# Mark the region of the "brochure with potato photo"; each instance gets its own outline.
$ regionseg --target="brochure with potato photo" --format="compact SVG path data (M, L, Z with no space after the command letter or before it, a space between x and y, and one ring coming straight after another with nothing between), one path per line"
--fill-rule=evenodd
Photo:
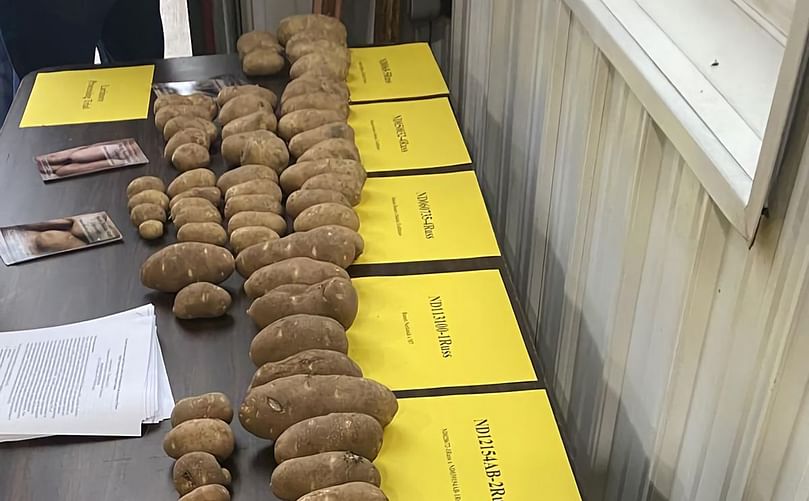
M38 167L42 179L47 182L121 167L145 164L149 161L136 141L131 138L103 142L73 148L35 157L35 161Z
M223 75L210 79L191 81L163 82L153 83L152 90L158 97L164 95L171 94L188 95L196 93L200 93L215 97L224 87L234 85L243 85L248 83L245 79L234 75Z
M24 224L0 228L0 256L5 264L9 265L55 254L92 247L122 240L120 232L106 212L84 214L41 222Z

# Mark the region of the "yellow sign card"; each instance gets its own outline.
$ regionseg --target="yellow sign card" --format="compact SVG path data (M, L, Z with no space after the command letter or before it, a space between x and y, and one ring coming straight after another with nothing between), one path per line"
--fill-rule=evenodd
M373 101L443 95L447 95L449 91L436 61L428 44L423 42L351 49L351 61L347 81L350 90L352 102Z
M148 116L151 87L154 69L153 65L138 66L38 73L19 127L46 126L139 119L144 119Z
M530 390L513 392L399 399L399 413L385 430L383 447L375 463L381 474L383 490L391 501L577 501L581 499L545 390Z
M355 129L355 141L359 149L366 170L372 172L416 169L466 164L472 162L447 98L434 98L421 100L359 104L350 106L349 124Z
M352 280L359 298L359 313L349 332L349 356L359 364L366 376L377 380L396 390L488 384L537 380L499 271L495 270L474 271L418 275L356 278Z
M363 192L361 204L356 207L361 222L360 232L366 243L365 252L358 258L357 263L385 263L496 256L500 253L474 172L467 171L458 173L372 178L367 179Z

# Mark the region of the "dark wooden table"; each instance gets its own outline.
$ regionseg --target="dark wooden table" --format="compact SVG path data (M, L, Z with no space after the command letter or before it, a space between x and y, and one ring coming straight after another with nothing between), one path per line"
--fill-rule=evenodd
M35 79L30 75L24 79L0 136L0 171L3 185L0 194L0 225L25 223L102 210L107 211L123 233L124 242L10 266L0 265L0 331L27 329L75 322L115 313L151 302L156 308L160 341L175 398L211 391L223 391L238 406L255 369L248 357L249 344L257 329L244 312L249 304L240 288L243 279L235 274L224 285L235 297L229 316L210 321L179 321L170 313L172 296L153 292L140 285L138 274L139 265L155 250L173 240L173 227L163 240L151 244L139 238L128 217L124 187L135 177L150 174L169 181L177 174L162 157L163 141L151 119L121 122L21 129L17 128ZM162 438L171 426L166 422L145 427L142 438L55 437L0 445L0 501L103 500L166 500L178 498L169 478L173 461L162 452ZM100 141L133 136L151 160L150 165L120 169L44 184L32 159L35 155ZM233 424L238 448L226 465L234 475L234 500L275 499L269 491L269 478L273 465L271 444L246 433L236 420ZM232 56L208 56L156 62L155 82L202 79L225 74L242 75L238 60ZM521 323L525 326L500 257L468 260L354 267L351 275L405 274L487 268L500 268ZM540 382L402 392L399 397L466 392L498 391L542 387ZM257 81L280 93L286 78ZM217 154L212 168L220 174L226 168Z

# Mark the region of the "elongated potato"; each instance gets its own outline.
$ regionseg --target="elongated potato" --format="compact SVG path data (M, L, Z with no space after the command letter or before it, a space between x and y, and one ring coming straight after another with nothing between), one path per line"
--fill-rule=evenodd
M348 280L350 277L344 269L332 263L307 257L293 257L257 269L244 284L244 290L250 299L255 299L282 285L289 284L299 284L312 285L323 281L329 278L338 277Z
M355 135L353 128L344 121L329 123L301 133L292 138L289 144L289 150L292 156L299 157L312 147L323 141L336 138L349 140L353 143Z
M308 109L336 110L343 119L347 119L349 111L348 106L348 101L336 96L322 92L306 94L287 99L286 101L282 102L279 112L280 116L296 111Z
M273 104L259 95L254 93L246 93L234 97L226 102L222 107L219 113L218 120L221 125L225 126L231 121L258 111L265 111L273 113Z
M156 98L153 104L153 112L156 113L161 109L165 107L179 105L192 105L194 104L188 96L177 94L164 94Z
M135 194L129 198L127 206L129 210L142 203L149 203L159 205L164 210L168 209L169 199L168 197L164 192L153 189L147 189L149 190L144 190Z
M279 378L297 374L328 375L346 375L359 377L363 375L360 367L344 354L336 351L315 349L305 351L292 355L281 361L267 363L258 368L251 381L250 388L258 386ZM353 450L351 449L337 448L332 450Z
M176 427L181 423L193 419L208 418L219 419L225 422L230 423L233 417L233 407L229 398L224 394L220 392L212 392L184 398L176 403L171 413L171 421L172 427Z
M274 108L278 101L278 99L274 92L269 89L256 85L235 85L224 87L219 93L216 99L219 106L222 106L234 98L246 94L254 94L270 103L272 108Z
M209 166L211 160L209 150L204 146L194 143L188 143L180 146L175 150L171 157L171 163L179 171L184 172L200 168L204 168Z
M146 240L154 240L163 236L164 232L164 223L158 220L148 220L141 223L138 227L138 232L140 236Z
M171 139L169 139L164 149L164 157L170 159L171 159L175 151L181 146L185 144L194 143L203 146L207 149L211 146L206 132L200 129L194 128L187 128L173 135Z
M353 207L360 203L363 185L355 177L329 173L314 176L306 180L301 187L301 190L320 189L334 190L343 194L347 200Z
M285 143L279 138L259 138L249 139L245 144L244 148L241 153L239 163L243 165L246 164L257 164L266 165L272 168L279 174L289 165L289 154Z
M325 38L313 39L299 38L295 40L288 42L285 48L286 55L292 64L306 54L323 52L328 53L345 53L345 57L350 60L350 54L345 46L339 43Z
M179 211L183 210L190 207L208 207L216 209L215 205L207 199L199 197L187 197L185 198L181 198L176 201L173 206L170 206L170 217L173 219Z
M56 230L43 231L36 235L34 242L37 249L44 252L52 252L65 250L84 246L86 243L69 232ZM140 204L143 205L153 205L151 204Z
M265 31L253 31L242 34L237 41L237 48L240 58L258 48L265 47L280 46L276 37L273 33ZM220 102L220 105L225 103Z
M164 451L169 456L177 460L186 453L199 451L211 454L221 461L227 459L232 454L235 444L233 434L229 425L220 419L201 418L199 419L192 419L181 423L166 434L163 444Z
M278 234L270 228L259 226L248 226L236 229L230 236L230 246L236 255L249 246L280 238Z
M230 472L226 469L221 467L215 457L209 453L196 451L198 452L190 452L180 457L175 463L172 470L172 475L174 484L177 491L182 496L204 485L217 485L226 486L230 485L232 479Z
M295 79L308 72L314 70L324 74L332 74L339 79L345 80L348 72L349 62L347 58L343 58L340 53L334 52L324 53L318 52L307 54L299 58L291 66L289 72L290 78Z
M323 416L319 416L294 424L279 436L275 443L274 450L276 462L280 463L293 458L307 456L324 452L339 451L348 451L372 461L376 458L382 446L383 430L378 421L372 417L362 413L334 413Z
M270 195L254 194L248 195L240 195L232 197L226 201L224 211L225 219L229 219L234 215L240 212L250 211L261 212L272 212L281 215L283 214L283 207L280 201L276 198Z
M316 490L299 498L297 501L389 501L388 498L380 488L372 484L364 482L351 482Z
M330 189L308 189L306 190L298 190L289 195L286 202L286 212L293 220L307 208L323 203L335 203L343 205L347 207L353 207L347 199L341 192Z
M251 433L261 438L276 439L287 429L294 424L314 417L339 412L355 412L369 415L374 418L384 427L390 423L398 410L398 404L394 395L388 388L371 379L339 375L294 375L272 381L249 390L239 410L239 419L244 428Z
M261 328L265 327L279 319L293 314L305 314L327 316L336 320L347 329L352 325L358 310L358 297L350 281L339 277L334 277L309 286L302 292L287 292L277 289L271 291L253 301L247 312L256 324Z
M272 212L243 211L234 215L228 220L227 227L228 234L230 235L238 229L245 227L258 226L262 226L270 229L280 236L285 234L287 230L287 226L285 218Z
M155 124L158 130L163 131L168 121L174 118L182 115L199 117L210 121L214 116L207 107L201 106L185 104L186 105L175 105L165 106L155 113Z
M282 45L286 45L289 40L295 35L300 32L309 31L317 31L331 34L333 39L345 41L347 36L347 30L341 21L336 18L319 14L304 14L289 16L281 20L277 32L277 40Z
M324 488L344 484L348 482L367 482L379 487L381 480L380 474L371 462L364 458L349 452L338 452L321 453L316 455L288 460L277 467L273 472L271 478L271 488L274 495L284 500L296 500L309 493Z
M214 172L208 169L199 168L185 172L176 177L168 186L167 191L168 196L172 198L180 193L196 187L210 187L216 185L216 176Z
M218 110L218 107L214 98L205 94L201 93L195 93L187 96L195 106L201 107L207 109L209 114L209 119L212 119L216 114Z
M192 223L209 223L220 224L222 223L222 219L221 215L217 209L212 209L209 207L190 207L181 210L175 211L172 221L177 228L181 229L186 225Z
M285 60L280 50L280 47L271 47L267 48L258 48L246 54L242 59L242 68L245 75L252 76L263 76L274 75L280 72L285 66Z
M358 232L360 221L353 209L334 203L325 203L310 207L303 211L293 222L294 232L307 231L321 226L334 225L344 226Z
M280 143L274 142L277 140L283 143L273 132L266 130L258 130L254 131L232 134L222 141L221 149L222 155L228 165L239 165L241 160L242 154L247 144L252 140L259 140L274 143L280 147Z
M356 248L354 241L343 232L335 231L330 227L320 227L306 232L294 233L283 238L251 246L243 250L237 257L237 267L239 272L243 277L247 278L260 268L287 259L295 257L307 257L332 263L345 269L355 260ZM231 219L230 224L241 214L238 214Z
M302 132L313 129L322 125L339 121L344 121L340 112L335 110L305 109L291 112L281 117L278 123L278 135L285 140L289 141L296 135Z
M270 178L260 178L247 181L231 186L225 193L225 201L237 196L246 195L268 195L280 201L283 197L283 193L280 186Z
M226 193L233 187L240 184L259 179L267 179L277 184L278 182L278 175L273 169L265 165L251 164L247 164L228 171L221 175L217 183L217 187L224 193ZM249 193L239 193L242 194L251 194Z
M277 117L272 113L265 110L261 110L248 114L232 120L222 128L222 137L224 139L232 135L244 132L249 132L257 130L268 130L274 132L277 128Z
M301 162L317 160L327 158L337 158L348 159L360 161L360 154L353 140L338 138L331 138L320 142L306 150L298 159Z
M327 173L350 176L355 177L360 185L364 185L367 175L361 163L350 159L340 159L328 158L318 160L302 162L297 162L286 169L281 175L279 181L284 191L288 193L292 193L300 189L304 182L314 176Z
M346 354L348 350L348 339L344 328L335 320L329 317L299 314L285 317L262 329L252 340L249 352L252 361L256 367L260 367L267 363L280 361L300 352L314 349L335 351Z
M144 286L164 292L177 292L191 283L200 282L220 283L228 278L234 270L234 259L228 250L211 244L192 242L184 242L170 245L152 254L143 264L140 271L140 278Z
M285 88L281 97L282 104L286 100L297 96L315 92L325 92L345 100L349 100L350 94L346 82L325 76L321 76L313 74L305 74L298 78L289 82Z
M231 501L231 497L229 492L226 487L216 484L210 484L201 486L188 493L180 498L179 501Z
M169 204L169 208L172 209L182 200L188 198L202 198L208 201L216 207L221 203L221 191L216 186L205 186L203 187L195 187L184 191L171 198Z
M165 125L163 130L164 140L168 141L176 134L185 129L193 128L205 131L208 137L209 144L213 143L216 139L218 134L218 130L215 124L209 120L198 117L185 115L180 115L169 120Z
M204 282L196 282L185 287L178 292L175 298L173 308L173 312L176 317L181 319L214 318L223 316L231 305L232 299L227 291L216 285Z
M295 44L300 43L322 40L327 40L342 47L347 47L347 40L343 39L326 29L322 29L318 27L314 27L297 33L287 39L286 44L287 47L292 46L293 48Z
M166 188L162 179L154 176L142 176L134 179L128 184L126 192L128 198L130 198L140 192L148 190L156 190L164 193Z
M159 205L151 203L141 203L132 208L130 212L130 218L133 225L137 227L146 221L151 220L157 220L161 222L166 222L166 211Z
M208 243L220 246L224 246L227 242L227 234L225 230L221 225L214 222L193 222L182 225L177 232L177 242L199 242ZM195 209L187 209L190 210L197 210Z

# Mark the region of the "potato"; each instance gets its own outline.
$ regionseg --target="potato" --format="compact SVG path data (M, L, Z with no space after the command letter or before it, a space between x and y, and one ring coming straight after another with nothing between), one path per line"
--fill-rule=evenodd
M323 141L336 138L349 140L353 143L355 135L353 128L345 122L340 121L323 125L303 132L293 137L289 143L289 150L293 157L299 157L310 148Z
M191 283L200 282L220 283L225 280L234 272L234 259L228 250L221 247L210 244L196 242L184 242L170 245L152 254L143 264L140 271L140 276L142 284L149 288L165 292L177 292Z
M216 186L207 186L203 187L195 187L184 191L172 197L169 203L169 208L172 209L182 200L188 198L202 198L210 202L212 205L217 206L221 203L221 191Z
M246 226L234 230L230 237L230 245L236 255L246 248L252 245L280 238L278 234L269 228L260 226Z
M344 354L336 351L315 349L305 351L292 355L281 361L267 363L258 368L251 381L250 388L258 386L279 378L297 374L339 375L338 374L360 377L363 375L360 367ZM337 448L332 450L351 450L349 449Z
M208 169L201 168L185 172L176 177L169 185L167 189L167 194L172 198L180 193L196 187L211 187L216 185L216 176L214 172Z
M265 47L279 46L278 40L273 33L264 31L253 31L242 34L237 41L237 48L240 58L258 48ZM219 104L223 104L221 101Z
M168 209L169 199L168 197L164 192L153 189L148 189L137 193L130 197L128 201L127 208L130 210L136 206L143 203L149 203L160 206L164 210Z
M298 78L289 82L284 89L281 99L282 103L291 98L309 93L322 92L338 97L349 102L350 94L346 81L312 73L306 73Z
M214 222L193 222L182 225L177 232L177 242L199 242L208 243L220 246L226 245L227 241L227 236L226 232L222 226ZM197 208L185 210L197 210Z
M239 165L244 150L248 142L252 140L262 140L276 143L280 149L280 144L283 143L273 132L266 130L258 130L254 131L239 133L231 135L222 141L221 149L222 155L228 165ZM284 144L284 151L286 149Z
M169 120L165 125L163 130L164 140L168 141L175 135L181 131L190 128L200 129L204 131L208 137L209 144L213 143L216 139L218 135L218 130L214 123L209 120L198 117L185 115L180 115Z
M185 197L177 200L172 207L170 205L170 217L173 219L180 211L190 207L208 207L216 209L215 205L207 199L199 197Z
M243 165L248 164L255 164L266 165L272 168L279 174L289 165L289 154L285 143L278 137L272 138L260 138L248 139L241 153L239 162Z
M333 413L323 416L319 416L294 424L279 436L274 445L274 455L278 464L290 459L312 455L324 452L339 451L348 451L372 461L376 458L382 446L383 430L378 421L372 417L362 413Z
M274 132L277 128L277 117L272 113L265 110L261 110L232 120L222 129L222 135L223 139L235 134L245 132L249 132L257 130L268 130Z
M345 120L339 111L331 110L305 109L291 112L283 116L278 122L278 135L286 141L290 141L294 136L302 132L313 129L326 124Z
M328 158L348 159L360 161L360 154L353 140L338 138L331 138L320 142L306 150L298 159L300 162L310 161Z
M150 220L157 220L161 222L166 222L166 212L162 207L156 204L148 203L143 203L133 207L130 213L130 219L134 226L139 227L144 222Z
M282 116L292 112L307 109L334 110L338 112L343 120L347 119L349 114L348 101L340 97L322 92L317 92L293 97L288 99L282 103L278 114Z
M309 189L307 190L298 190L289 195L286 202L286 213L294 220L302 212L309 207L323 203L336 203L350 207L352 206L343 194L338 191L330 189Z
M278 99L274 92L269 89L256 85L235 85L224 87L219 93L217 97L217 103L221 106L236 97L247 94L254 94L270 103L272 108L274 108L278 101Z
M270 195L256 194L242 195L232 197L226 201L224 211L225 219L229 219L234 215L240 212L250 211L259 212L272 212L281 215L283 214L283 207L280 201L276 198Z
M157 97L153 104L153 112L156 113L161 109L168 106L181 105L193 105L194 103L186 96L178 94L166 94Z
M312 285L323 281L329 278L338 277L348 280L350 278L348 274L343 268L331 263L306 257L292 257L257 269L244 284L244 289L248 297L255 299L284 284L297 284Z
M210 109L202 106L190 105L172 105L161 108L155 115L155 125L160 131L164 131L167 122L173 118L184 115L187 116L191 116L211 120L215 115L210 112Z
M281 361L293 355L307 350L318 349L336 351L344 354L348 353L348 339L344 328L334 319L322 316L298 314L285 317L271 324L260 331L253 339L250 346L249 354L252 361L256 367L260 367L267 363Z
M285 192L292 193L300 189L304 182L310 178L318 175L328 173L351 176L356 178L360 185L364 185L367 175L364 168L361 163L354 160L344 159L327 158L313 161L298 162L285 169L279 179L281 186ZM346 205L351 205L346 202Z
M398 410L398 404L394 395L388 388L370 379L340 375L294 375L272 381L249 390L240 407L239 416L240 422L247 431L261 438L276 439L288 428L294 424L315 417L340 412L355 412L369 415L374 418L384 427L390 423Z
M350 281L339 277L334 277L309 286L303 292L291 292L275 289L254 300L247 312L256 324L262 328L267 326L279 319L293 314L307 314L323 316L327 316L336 320L347 329L352 325L358 310L358 297Z
M128 198L130 198L140 192L148 190L155 190L163 192L165 191L165 185L161 178L153 176L142 176L134 179L128 184L126 192Z
M163 236L164 232L164 223L158 220L148 220L141 223L138 227L138 232L141 237L146 240L154 240Z
M282 45L286 45L289 40L295 35L300 32L307 31L313 31L331 34L332 39L346 41L347 32L345 27L339 19L333 17L317 14L304 14L289 16L280 21L277 33L278 42Z
M242 69L246 76L263 76L274 75L280 72L285 66L285 60L278 48L274 47L268 48L258 48L246 54L242 59Z
M301 187L301 190L318 189L326 189L338 191L343 194L348 202L353 206L357 205L361 202L362 184L355 177L329 173L324 173L312 177L306 180Z
M335 35L336 34L325 29L321 29L317 27L301 31L291 36L286 42L286 47L293 46L298 43L308 42L322 40L327 40L342 47L347 47L347 40Z
M176 295L172 311L177 318L182 319L211 318L219 317L224 315L230 306L232 301L229 293L224 289L214 284L202 282L198 282L189 285L180 290Z
M350 61L350 54L345 45L325 38L314 39L298 38L293 41L288 42L285 48L286 54L289 60L293 63L305 55L312 53L345 53L344 57Z
M343 484L316 490L299 498L297 501L389 501L388 498L380 488L372 484L364 482L349 482Z
M86 243L67 231L53 230L47 230L39 233L34 240L35 245L38 250L44 252L53 252L65 250L84 246Z
M285 235L287 228L287 224L285 218L277 214L270 212L244 211L234 215L228 220L227 227L228 234L230 235L236 230L240 228L252 226L262 226L270 229L279 235Z
M240 184L259 179L267 179L277 184L278 182L278 175L273 169L265 165L251 164L247 164L228 171L221 175L217 182L217 187L224 193L226 193L233 187ZM251 194L249 193L239 193L242 194Z
M222 223L222 219L221 215L217 209L212 209L209 207L189 207L181 210L175 211L172 221L178 230L190 223L213 223L218 225Z
M359 218L353 209L334 203L325 203L310 207L303 211L293 222L294 231L298 232L311 230L317 227L332 225L344 226L358 232L360 223Z
M216 484L211 484L207 485L204 485L197 488L180 498L179 501L231 501L231 497L229 491L224 486Z
M202 146L208 149L210 145L207 133L200 129L192 128L188 128L179 132L169 139L164 149L164 157L170 159L176 150L182 145L190 143L194 143Z
M345 269L355 260L356 248L354 241L346 236L344 232L335 231L330 227L320 227L306 232L294 233L280 239L254 245L243 250L237 257L237 268L240 274L246 278L260 268L283 260L295 257L307 257L332 263ZM240 213L232 218L230 224L239 216L246 213Z
M212 392L184 398L176 403L171 413L171 423L173 428L181 423L193 419L208 418L219 419L228 423L232 422L233 414L233 407L228 397L224 394L220 392Z
M328 232L334 235L335 238L348 241L354 245L355 253L355 257L360 256L364 251L364 242L363 238L359 233L344 226L336 225L324 225L309 231L319 230Z
M231 186L225 193L225 201L237 196L246 195L253 195L258 194L267 195L279 200L283 199L283 194L280 186L271 178L260 178L247 181Z
M291 79L297 78L310 71L316 70L319 74L333 75L337 79L345 80L347 76L349 66L349 62L347 58L340 57L340 53L331 52L327 53L310 53L303 56L296 60L290 67L289 74Z
M164 439L163 446L164 450L168 456L177 459L190 452L206 452L214 456L221 461L227 459L232 453L235 445L234 436L230 427L227 423L219 419L199 418L182 422L167 433Z
M184 172L195 169L208 167L210 164L210 154L208 148L198 144L190 143L179 146L171 156L171 163L179 171Z
M217 114L218 108L217 104L214 98L205 94L199 93L193 93L195 94L188 95L188 97L194 105L207 109L209 114L209 118L213 118Z
M217 485L226 486L230 485L232 479L230 472L226 469L221 467L215 457L209 453L196 451L198 452L190 452L180 457L174 464L172 472L173 482L178 493L182 496L203 485Z
M231 121L258 111L262 111L273 112L273 106L271 102L254 93L246 93L234 97L226 102L222 107L219 113L218 120L221 125L225 126Z
M379 486L382 481L379 472L371 462L364 458L349 452L335 451L337 452L326 452L306 457L292 459L281 464L273 472L271 476L271 488L274 495L283 500L297 500L301 497L316 490L352 482L364 482Z

